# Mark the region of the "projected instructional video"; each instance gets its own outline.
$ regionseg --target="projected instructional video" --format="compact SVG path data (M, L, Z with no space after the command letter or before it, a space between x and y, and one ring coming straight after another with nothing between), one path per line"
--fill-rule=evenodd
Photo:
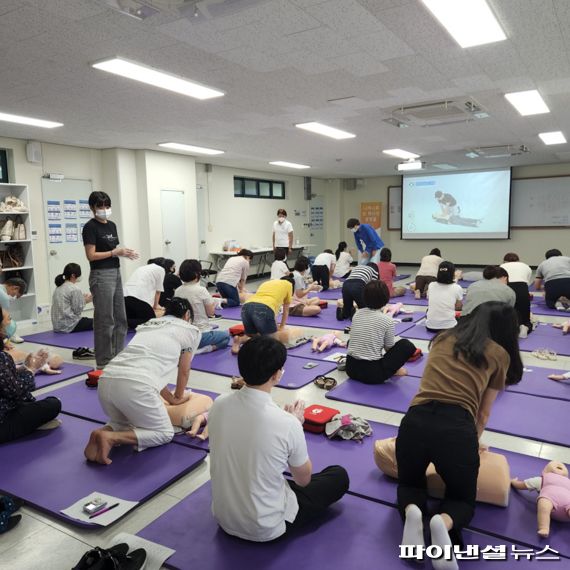
M509 235L509 212L511 173L509 168L500 170L416 176L403 176L402 230L402 239L507 239Z

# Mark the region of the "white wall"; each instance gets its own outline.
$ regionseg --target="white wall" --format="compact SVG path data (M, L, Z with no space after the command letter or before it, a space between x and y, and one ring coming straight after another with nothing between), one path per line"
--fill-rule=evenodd
M211 173L206 173L204 164L196 164L196 183L203 186L209 200L211 217L205 212L207 230L206 237L208 251L221 250L224 242L229 239L236 239L242 247L271 247L272 239L272 225L276 218L276 213L279 208L284 208L288 213L288 218L294 226L294 238L302 243L310 243L310 231L308 226L309 202L304 200L303 177L256 171L243 170L213 165ZM285 200L267 199L239 198L234 197L234 176L285 181ZM304 217L295 213L306 212Z
M511 230L511 238L507 240L486 240L482 241L458 240L400 240L400 230L389 231L387 221L387 187L392 186L400 186L401 176L365 178L364 188L354 191L341 191L342 229L344 239L350 244L354 244L354 239L349 231L344 228L347 218L360 216L360 202L379 201L383 203L382 216L382 239L392 251L394 261L401 263L418 263L420 258L436 246L442 250L443 257L457 264L473 264L484 265L501 262L504 254L510 251L518 253L522 260L531 265L538 265L543 259L545 250L556 247L560 249L566 254L570 254L570 245L568 245L568 230L563 228L543 229L519 229ZM518 167L513 169L513 179L562 175L570 175L570 164Z

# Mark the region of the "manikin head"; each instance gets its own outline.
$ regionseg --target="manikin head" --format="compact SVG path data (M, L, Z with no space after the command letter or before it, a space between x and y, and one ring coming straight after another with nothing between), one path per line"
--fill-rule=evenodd
M558 474L564 477L568 477L568 469L564 463L557 461L550 461L545 467L543 471L543 475L549 473L553 473Z

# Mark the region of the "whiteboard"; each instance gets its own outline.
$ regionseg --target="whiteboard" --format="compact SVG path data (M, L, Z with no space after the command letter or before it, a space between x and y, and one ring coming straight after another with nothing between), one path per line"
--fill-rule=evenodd
M402 188L399 186L390 186L388 189L388 230L397 230L401 229L402 205Z
M511 214L510 223L511 227L570 227L570 176L512 180L511 205Z

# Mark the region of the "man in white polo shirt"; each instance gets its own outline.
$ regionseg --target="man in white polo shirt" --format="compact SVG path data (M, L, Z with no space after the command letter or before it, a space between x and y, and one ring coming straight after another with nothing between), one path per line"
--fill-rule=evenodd
M285 209L279 209L277 212L277 219L273 224L273 234L272 239L274 254L278 251L283 251L286 257L292 252L293 240L294 236L292 223L287 220L287 213Z
M339 466L329 466L321 472L313 475L302 426L304 419L304 403L298 401L281 409L271 399L271 389L280 382L287 354L283 344L269 336L259 336L245 343L238 354L238 366L246 384L240 391L220 396L210 410L208 420L211 455L212 511L221 528L229 534L249 541L268 542L322 515L331 504L339 500L348 490L349 480L345 469ZM283 471L290 471L294 481L285 480Z

